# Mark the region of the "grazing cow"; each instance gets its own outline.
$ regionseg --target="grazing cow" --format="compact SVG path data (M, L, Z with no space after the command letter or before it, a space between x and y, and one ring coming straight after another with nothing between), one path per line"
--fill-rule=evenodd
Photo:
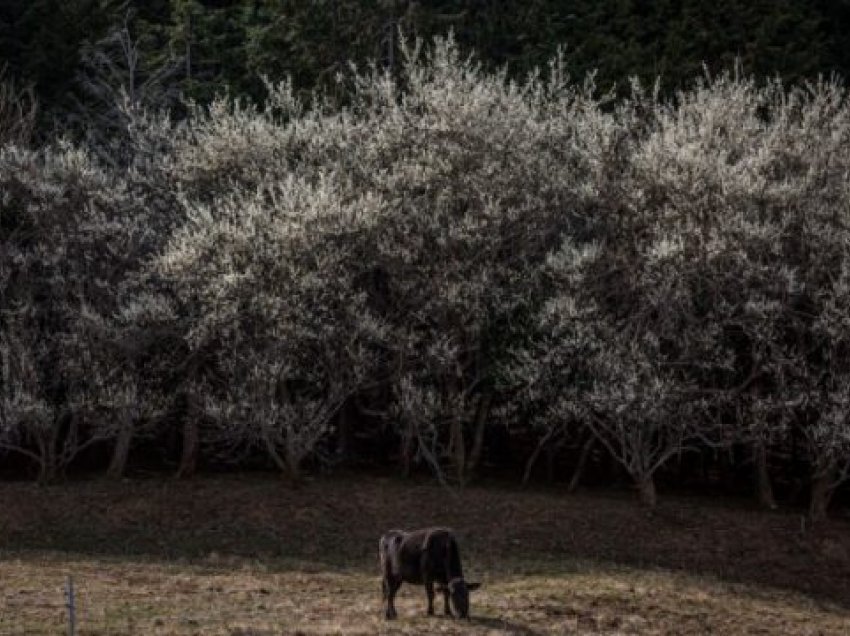
M379 552L382 575L383 599L386 603L386 619L397 618L394 602L395 595L403 582L425 586L428 602L428 615L434 615L434 585L443 594L445 615L451 616L450 602L459 618L469 618L469 592L478 588L480 583L468 583L464 581L457 541L451 530L443 528L431 528L410 532L391 530L382 536L379 543Z

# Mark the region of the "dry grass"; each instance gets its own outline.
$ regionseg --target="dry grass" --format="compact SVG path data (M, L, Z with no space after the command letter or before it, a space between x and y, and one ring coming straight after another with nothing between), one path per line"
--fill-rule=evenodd
M214 478L188 482L81 483L44 490L25 484L0 484L0 634L61 634L64 622L62 586L66 575L73 574L78 592L80 634L214 634L257 636L264 634L479 634L502 633L527 634L596 633L615 634L844 634L850 632L850 539L846 522L834 522L814 536L799 537L799 517L723 507L702 507L690 500L669 501L651 518L620 497L516 492L505 488L477 488L449 498L435 486L371 479L315 483L294 493L267 479ZM425 600L421 588L403 587L398 604L400 620L387 624L381 617L374 547L381 529L430 524L451 524L461 536L468 578L485 581L474 599L471 623L424 616Z

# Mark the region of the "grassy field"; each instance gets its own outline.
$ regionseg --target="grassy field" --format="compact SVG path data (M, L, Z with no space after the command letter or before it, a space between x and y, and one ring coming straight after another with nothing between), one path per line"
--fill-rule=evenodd
M371 478L317 481L295 492L270 478L216 477L187 482L133 481L115 484L89 482L46 488L20 483L0 483L0 634L61 634L65 626L63 587L66 575L73 575L77 592L78 634L217 634L249 636L273 634L563 634L850 634L850 522L836 519L813 533L802 534L799 514L762 513L737 505L689 499L668 499L650 516L625 496L606 494L563 495L553 492L527 492L496 486L473 488L452 495L431 484ZM377 539L382 530L433 524L451 525L460 537L467 578L485 583L474 596L471 622L426 617L423 589L403 586L397 605L401 617L391 624L382 619L376 558Z

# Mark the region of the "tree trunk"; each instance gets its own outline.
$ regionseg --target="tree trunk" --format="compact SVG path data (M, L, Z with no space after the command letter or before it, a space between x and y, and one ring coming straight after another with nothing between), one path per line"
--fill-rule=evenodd
M286 476L292 488L298 488L302 483L302 475L300 469L302 458L296 450L294 440L292 434L287 437L286 454Z
M455 414L451 419L450 430L452 457L452 461L456 478L460 486L463 487L465 483L466 473L466 453L463 426L463 419L459 414Z
M55 430L50 433L39 437L37 441L37 446L39 450L40 459L39 464L39 470L37 478L37 484L44 485L56 482L59 472L58 460L56 450Z
M134 424L132 418L128 417L121 427L116 438L109 466L106 474L109 479L119 479L124 476L134 432Z
M179 479L189 478L195 475L197 467L199 452L200 434L198 421L191 409L190 409L185 418L183 430L183 442L181 459L177 474Z
M738 452L737 454L734 449L730 448L720 454L718 459L719 463L720 479L723 488L726 493L732 493L737 492L737 486L735 478L735 469Z
M407 427L402 435L400 442L400 460L402 476L406 478L410 477L412 469L412 465L415 442L413 428L414 424L408 423Z
M473 443L469 456L466 472L467 480L474 477L479 465L483 450L484 435L493 397L492 390L487 390L481 396L476 413Z
M655 508L657 501L657 495L653 477L652 475L645 475L635 477L638 488L639 499L642 505L650 509Z
M758 502L761 507L767 509L776 509L777 505L775 499L770 478L768 464L768 455L766 446L762 440L754 443L753 451L754 473L756 492Z
M534 467L542 451L553 436L553 431L550 430L539 440L537 445L527 461L525 467L522 480L522 485L526 486L530 479Z
M583 445L580 454L578 462L573 472L573 474L567 489L567 493L574 493L578 487L580 480L585 468L591 451L595 443L595 438L592 433L590 435Z
M279 451L275 441L268 432L261 433L261 439L266 449L268 455L279 471L284 478L294 489L300 484L301 478L299 468L300 462L294 449L293 443L290 437L287 437L286 446L283 450L283 455Z
M347 407L347 403L343 403L339 410L338 415L337 457L342 465L346 465L350 459L352 432L351 419Z
M809 511L809 521L813 525L826 519L828 507L835 489L834 485L836 481L837 466L834 462L829 461L826 466L816 469L812 477L812 481Z
M46 485L56 483L59 473L58 467L54 456L44 456L39 465L39 471L37 479L37 483L41 485Z

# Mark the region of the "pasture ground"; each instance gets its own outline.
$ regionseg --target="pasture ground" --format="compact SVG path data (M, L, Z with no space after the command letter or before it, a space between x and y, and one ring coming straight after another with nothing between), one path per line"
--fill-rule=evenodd
M24 483L0 483L0 635L64 634L63 586L66 574L75 577L79 636L140 634L256 636L276 634L709 634L850 634L850 520L836 518L813 531L803 532L799 512L758 512L745 503L692 498L662 498L658 510L649 515L623 494L605 492L570 495L487 485L449 494L434 484L359 476L315 481L296 491L269 477L217 476L190 481L136 480L118 483L78 482L46 488ZM467 578L485 583L473 598L473 619L468 622L426 617L423 588L403 587L397 605L401 618L388 624L381 616L376 550L378 536L384 529L438 524L452 526L459 535Z

